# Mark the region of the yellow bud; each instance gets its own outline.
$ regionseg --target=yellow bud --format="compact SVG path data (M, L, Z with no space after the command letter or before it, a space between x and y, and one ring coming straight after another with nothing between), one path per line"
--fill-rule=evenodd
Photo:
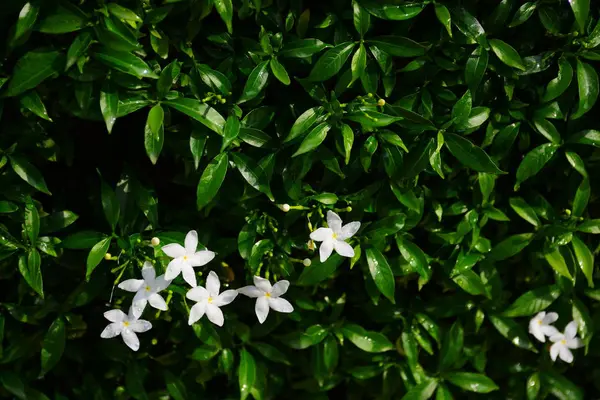
M284 212L289 212L290 210L290 205L286 203L281 206L281 210Z
M384 99L379 99L377 103L377 105L382 107L383 106L387 103L386 102Z
M374 97L373 96L373 93L368 93L367 97L368 96L370 98Z
M151 240L152 247L153 246L158 246L160 243L160 239L156 237L153 237Z
M106 260L110 260L112 257L113 256L109 253L107 253L104 255L104 259Z
M350 206L349 205L346 209L347 212L351 212L352 211L352 207Z

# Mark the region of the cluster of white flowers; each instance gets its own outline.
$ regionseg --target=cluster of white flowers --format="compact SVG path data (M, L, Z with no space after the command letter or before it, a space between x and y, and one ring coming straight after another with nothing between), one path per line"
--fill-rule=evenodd
M553 362L558 357L565 362L571 363L574 358L571 349L576 349L583 346L581 339L576 337L578 328L577 321L570 321L565 328L564 333L559 332L552 324L557 321L559 317L557 313L553 312L548 313L544 312L540 312L530 320L529 327L529 331L535 338L544 343L547 336L552 343L550 350L550 355Z

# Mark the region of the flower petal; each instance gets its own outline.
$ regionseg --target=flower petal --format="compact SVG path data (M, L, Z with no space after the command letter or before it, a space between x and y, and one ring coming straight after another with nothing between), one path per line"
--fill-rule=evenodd
M351 237L360 229L361 223L357 221L353 222L352 222L345 225L341 228L341 232L337 235L339 240L345 240Z
M268 298L269 307L276 311L283 313L289 313L293 312L294 309L290 302L282 298Z
M123 340L128 347L135 351L139 350L140 344L139 340L137 336L132 330L128 329L122 331L122 336Z
M191 286L196 288L197 284L195 272L193 268L190 264L186 263L184 263L182 267L182 273L184 280Z
M543 325L540 327L540 331L546 336L551 337L555 335L560 333L554 326L548 325Z
M206 308L207 303L205 301L201 301L196 304L190 309L190 313L188 321L188 324L191 325L200 319L204 315Z
M329 258L333 251L334 247L334 240L325 240L327 241L323 241L319 248L320 260L322 263L326 261Z
M536 319L534 319L530 322L529 327L529 333L533 335L537 340L543 343L545 342L545 336L541 329L541 327Z
M108 325L102 332L100 336L106 339L115 337L121 334L122 327L122 323L116 322Z
M149 282L153 282L155 279L156 275L155 270L153 266L149 261L145 261L142 270L142 275L145 281Z
M207 278L206 279L206 288L212 297L217 297L219 294L220 286L220 282L219 278L215 272L214 271L210 271Z
M219 307L229 304L237 297L238 292L235 290L226 290L213 300L213 304L214 304Z
M559 317L559 315L555 312L551 312L542 317L542 321L544 325L548 325L553 323L557 321Z
M168 256L174 258L185 256L186 252L184 247L177 243L173 243L164 246L160 249Z
M207 304L206 307L206 314L209 320L216 325L221 326L223 325L224 321L224 317L222 311L216 305L212 304Z
M148 299L148 301L152 307L157 308L155 309L166 311L168 308L166 303L164 299L161 295L155 293L151 295L150 295Z
M136 292L141 288L144 283L144 280L136 279L129 279L119 283L118 287L123 290L130 292Z
M104 313L104 317L111 322L122 322L127 319L127 315L121 310L115 309L108 311Z
M576 321L570 321L565 328L564 334L567 339L571 339L575 337L577 333L578 327L578 325Z
M263 323L266 319L269 313L269 304L267 299L266 296L260 296L262 297L258 297L255 306L255 312L257 316L259 323Z
M327 213L327 221L329 228L333 230L333 232L338 233L338 235L341 231L342 223L342 221L338 214L330 210Z
M208 291L203 287L199 286L198 286L189 290L186 294L187 298L196 302L199 302L207 300L210 295Z
M550 341L554 343L562 341L566 337L561 333L560 332L558 333L553 335L549 337Z
M237 289L237 292L242 294L248 297L255 298L259 297L264 295L264 292L259 289L255 286L250 285Z
M266 293L271 292L272 288L270 281L266 279L259 276L254 276L253 279L255 286L260 290Z
M286 293L289 287L290 283L289 281L285 280L280 280L274 284L271 292L271 296L275 298L276 298Z
M142 314L147 304L147 300L145 299L144 299L136 301L132 301L132 304L130 308L130 313L133 318L134 319L138 319Z
M152 328L152 324L148 321L144 320L135 320L137 321L132 321L129 326L132 331L135 332L140 333L145 332L151 329Z
M133 303L142 301L147 300L148 296L150 293L143 288L144 289L137 291L132 301Z
M165 279L165 275L159 275L154 281L152 287L155 292L157 292L161 291L165 289L170 285L172 281L170 280Z
M555 361L559 353L561 347L562 347L560 343L554 343L550 348L550 354L552 361Z
M562 361L569 363L573 362L573 355L569 348L566 346L560 346L559 349L559 357L560 357Z
M333 242L334 244L335 251L340 255L346 257L354 257L355 254L353 249L351 245L343 241L337 240Z
M205 250L201 250L192 255L189 256L189 261L192 266L197 267L206 265L209 262L214 259L215 255L215 253L211 251Z
M176 278L181 272L181 270L185 262L184 262L182 258L175 258L168 264L165 275L165 279L170 280L172 280Z
M584 346L584 344L580 338L573 338L571 339L567 339L566 342L568 348L575 349L579 348Z
M191 230L186 234L184 245L185 243L185 249L187 254L191 254L195 253L196 250L198 245L198 235L196 231L195 230Z
M316 230L310 234L310 239L320 242L330 239L333 237L333 230L329 228L327 228L321 227Z

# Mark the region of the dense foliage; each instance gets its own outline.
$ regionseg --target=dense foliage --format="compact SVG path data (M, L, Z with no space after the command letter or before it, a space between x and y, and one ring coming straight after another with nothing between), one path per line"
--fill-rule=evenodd
M600 59L599 4L590 0L7 0L0 3L0 399L593 399L600 392L600 280L593 264L599 249L600 124L594 107L599 93L597 66ZM157 275L166 273L173 257L197 257L182 246L189 231L198 231L199 250L216 254L185 270L162 292L168 311L156 310L157 297L143 310L139 351L129 350L125 336L102 340L108 309L127 311L153 264ZM199 286L214 287L215 278L230 303L223 307L224 326L214 312L196 320L189 315L195 301L210 303ZM267 316L254 307L276 295L260 290L265 280L291 282L283 300ZM362 224L350 238L331 216ZM107 318L130 324L119 311L111 311Z

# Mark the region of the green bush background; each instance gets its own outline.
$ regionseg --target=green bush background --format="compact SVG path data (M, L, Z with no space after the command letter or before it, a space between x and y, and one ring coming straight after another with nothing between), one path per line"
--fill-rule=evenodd
M0 376L0 397L28 399L288 398L415 399L437 398L588 399L600 393L598 289L594 265L600 225L595 176L599 173L597 100L600 33L597 3L587 0L401 2L397 1L139 0L9 1L0 4ZM217 259L198 270L200 285L211 269L232 289L250 284L253 274L292 282L287 297L296 309L291 315L272 313L262 326L256 322L253 300L240 296L226 309L223 329L203 320L189 327L185 282L179 277L168 290L169 312L144 311L154 328L140 336L141 349L134 354L119 339L101 340L108 308L128 308L132 296L114 287L121 280L139 277L142 262L151 259L163 271L169 260L149 239L158 237L162 244L181 242L188 230L197 229L201 243L217 253ZM575 319L585 347L576 350L573 364L550 360L548 348L526 332L530 317L543 310L559 312L558 329ZM323 264L307 241L311 230L323 225L327 209L336 209L345 222L362 221L362 228L352 242L358 254L351 260L334 255Z

